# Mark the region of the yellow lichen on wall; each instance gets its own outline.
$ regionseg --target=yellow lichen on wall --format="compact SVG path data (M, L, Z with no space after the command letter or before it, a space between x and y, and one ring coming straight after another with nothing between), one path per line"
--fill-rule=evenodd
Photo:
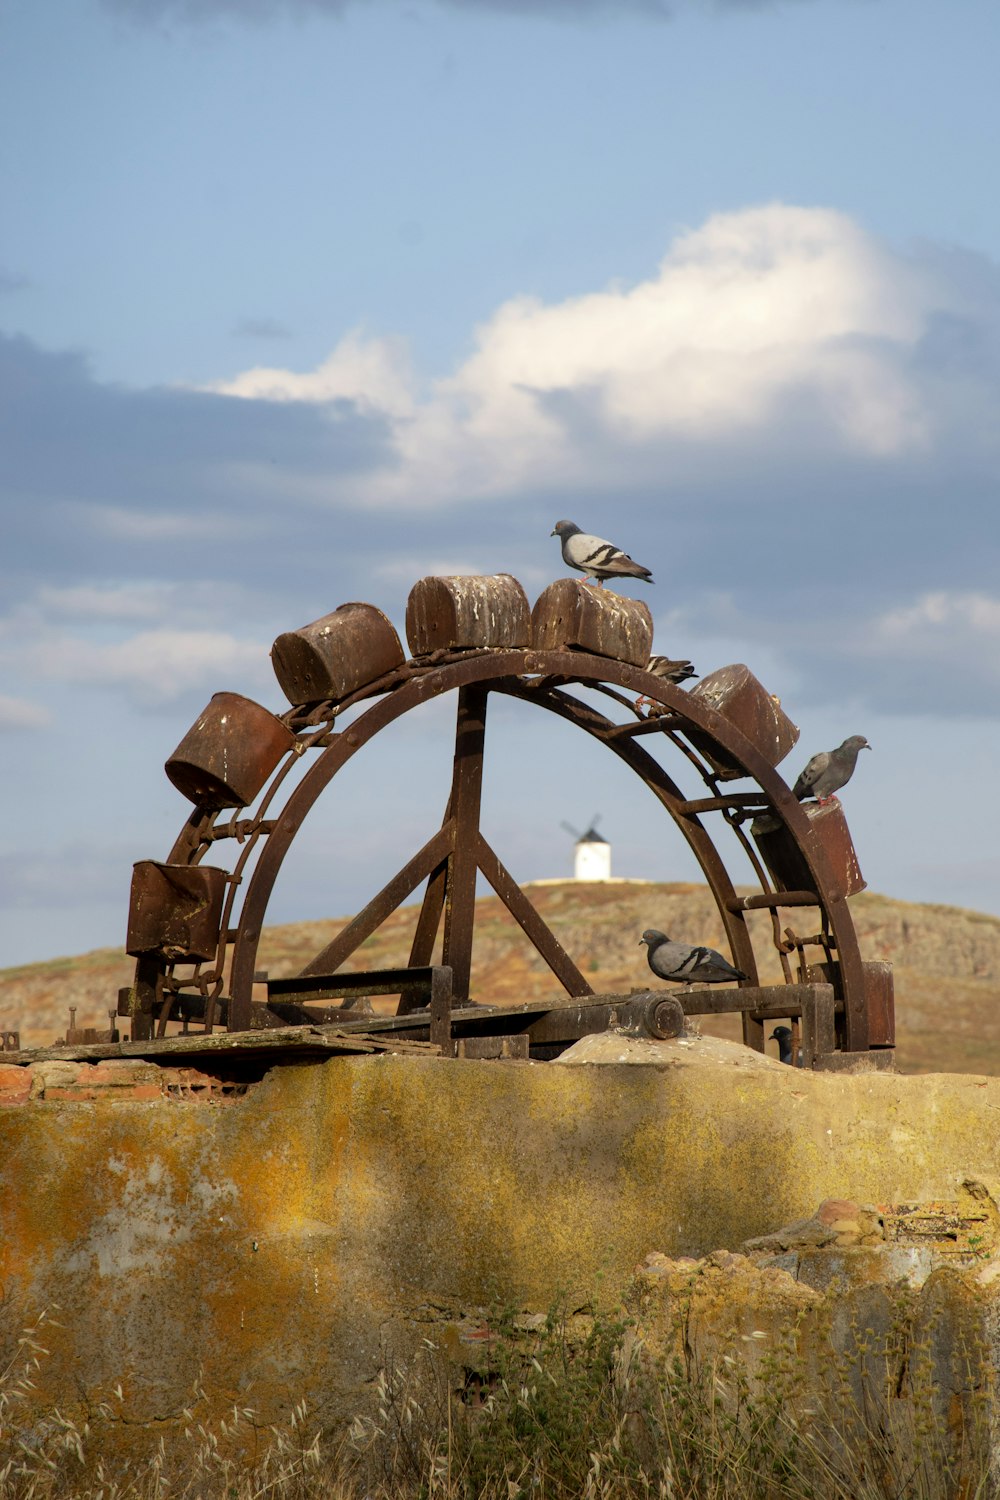
M34 1311L59 1308L49 1357L38 1376L38 1400L84 1414L120 1380L128 1420L180 1427L184 1408L220 1412L235 1401L274 1421L306 1392L322 1420L350 1417L390 1347L404 1350L422 1338L430 1321L503 1304L545 1311L558 1297L618 1296L647 1254L700 1255L765 1234L832 1197L884 1203L954 1198L962 1180L974 1176L995 1193L1000 1177L1000 1079L802 1073L725 1044L648 1043L650 1066L476 1062L384 1055L276 1068L242 1097L213 1105L163 1087L151 1097L146 1074L100 1086L82 1071L56 1099L8 1080L9 1108L0 1109L0 1279L10 1334Z

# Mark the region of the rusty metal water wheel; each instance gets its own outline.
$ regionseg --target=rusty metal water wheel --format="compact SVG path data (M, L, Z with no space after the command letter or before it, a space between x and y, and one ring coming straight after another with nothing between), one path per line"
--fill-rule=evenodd
M767 1010L752 1002L759 989L757 960L747 920L749 910L767 909L788 992L816 977L831 982L836 1005L836 1047L849 1054L869 1048L870 966L862 962L840 872L835 872L824 840L783 779L749 739L703 700L627 662L581 651L520 649L441 651L405 663L336 703L293 709L281 718L291 735L288 747L251 815L197 807L161 869L193 871L220 848L234 850L228 870L215 870L218 939L213 953L172 950L167 943L141 953L129 1002L134 1036L164 1035L169 1021L241 1031L258 1024L253 997L258 945L272 888L295 837L316 801L351 758L408 712L449 692L458 698L452 786L441 826L385 886L302 971L302 981L335 975L370 934L423 883L426 887L408 962L412 970L427 968L443 921L441 964L451 970L453 1009L467 1003L474 942L476 878L481 871L569 996L589 997L591 987L481 833L480 804L489 698L499 692L555 714L604 745L636 774L687 840L716 902L736 966L748 976L741 995L731 990L702 1009L741 1010L745 1043L763 1051ZM744 825L755 816L768 818L800 878L794 886L773 877ZM707 821L725 826L749 859L762 888L752 897L737 893ZM687 800L654 751L684 756L702 774L707 796ZM778 909L811 908L807 938L781 928ZM748 777L755 789L732 792L719 785L718 760L731 767L725 779ZM282 784L305 755L314 758L280 808ZM577 686L607 697L607 714L573 692ZM634 705L638 694L659 706L648 719ZM346 709L362 709L342 730L337 724Z

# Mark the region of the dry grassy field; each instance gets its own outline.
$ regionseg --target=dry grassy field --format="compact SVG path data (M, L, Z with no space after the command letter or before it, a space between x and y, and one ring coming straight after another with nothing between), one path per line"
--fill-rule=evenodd
M1000 919L967 910L903 902L864 892L850 902L864 957L894 963L899 1067L906 1072L948 1071L993 1074L1000 1072ZM616 992L653 982L637 939L645 927L656 926L678 939L726 948L721 924L708 890L697 885L618 881L588 884L566 881L536 883L528 888L533 903L597 991ZM130 982L133 965L121 950L107 949L0 972L0 1026L21 1030L22 1046L48 1045L64 1035L70 1005L76 1008L76 1026L106 1027L119 987ZM473 993L478 1001L514 1000L559 993L557 984L498 899L486 896L478 901ZM267 927L262 938L258 965L275 977L295 974L337 931L344 919ZM357 967L385 967L406 963L417 907L402 907L362 948ZM733 1018L702 1022L704 1030L735 1038L738 1024ZM753 913L763 955L769 938L766 915ZM762 966L762 979L780 979L777 958Z

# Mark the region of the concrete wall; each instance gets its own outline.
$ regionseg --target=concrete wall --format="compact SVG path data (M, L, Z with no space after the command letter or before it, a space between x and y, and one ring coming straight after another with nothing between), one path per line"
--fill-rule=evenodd
M200 1388L199 1411L216 1413L235 1401L274 1421L304 1394L321 1419L337 1423L357 1411L388 1347L405 1352L444 1320L457 1350L482 1307L498 1303L544 1310L561 1294L617 1296L649 1252L695 1257L777 1229L831 1196L879 1203L953 1198L962 1179L975 1177L1000 1197L1000 1079L807 1074L721 1042L627 1043L603 1038L577 1055L625 1059L586 1066L374 1056L278 1067L240 1096L189 1071L129 1062L0 1068L0 1336L47 1308L62 1326L48 1330L37 1400L85 1415L119 1381L128 1422L175 1425Z

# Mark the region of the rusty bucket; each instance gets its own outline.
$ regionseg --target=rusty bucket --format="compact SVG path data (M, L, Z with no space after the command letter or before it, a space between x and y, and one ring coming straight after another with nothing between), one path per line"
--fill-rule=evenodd
M486 575L427 576L416 583L409 594L406 613L406 634L411 654L416 657L438 650L483 649L515 649L527 647L530 641L530 608L523 588L511 574Z
M705 676L690 692L690 697L703 703L718 713L744 736L769 765L776 767L798 740L799 730L783 712L777 699L770 694L744 664L734 664L719 669ZM704 756L722 781L744 777L747 771L711 737L692 729L685 729L685 735Z
M285 724L267 709L241 695L217 692L165 764L166 774L177 789L197 806L208 809L246 806L254 800L281 759L295 745L295 737Z
M172 962L207 960L216 955L220 934L221 916L228 874L217 867L170 865L146 860L134 865L127 932L126 951L133 956L155 955Z
M644 667L649 659L653 635L652 616L647 603L572 579L559 579L547 587L539 597L532 612L532 645L537 651L575 649Z
M403 664L404 654L397 633L386 615L374 605L349 601L323 617L299 629L284 633L275 640L271 650L272 665L282 690L293 705L341 700Z
M827 887L827 895L836 898L850 897L866 888L842 806L835 800L825 804L813 802L802 804L802 810L809 822L811 838L822 848L831 869L832 885ZM764 813L751 823L750 829L766 866L780 890L811 890L816 885L801 850L784 824L775 814Z

